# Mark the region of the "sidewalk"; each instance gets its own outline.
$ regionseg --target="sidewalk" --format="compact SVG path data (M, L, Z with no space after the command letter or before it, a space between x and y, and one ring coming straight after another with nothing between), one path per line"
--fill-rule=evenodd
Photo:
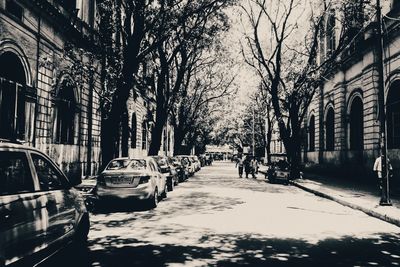
M295 186L319 196L335 201L341 204L364 212L369 215L396 225L400 227L400 199L399 195L391 196L392 206L380 206L379 203L380 197L378 194L378 189L372 185L367 185L352 181L340 180L330 177L325 177L316 175L306 174L304 178L290 182Z

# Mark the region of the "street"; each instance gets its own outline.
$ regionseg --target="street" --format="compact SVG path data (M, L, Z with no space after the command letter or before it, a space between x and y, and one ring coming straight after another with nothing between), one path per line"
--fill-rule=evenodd
M137 208L130 208L128 204L117 204L117 207L108 207L91 216L91 226L87 250L80 249L78 253L72 248L64 249L41 265L44 266L218 266L233 266L245 264L255 266L399 266L400 262L399 228L328 200L323 199L294 187L267 183L261 179L238 179L234 164L226 162L215 162L212 166L206 167L168 194L168 198L160 202L159 206L153 210L141 210Z

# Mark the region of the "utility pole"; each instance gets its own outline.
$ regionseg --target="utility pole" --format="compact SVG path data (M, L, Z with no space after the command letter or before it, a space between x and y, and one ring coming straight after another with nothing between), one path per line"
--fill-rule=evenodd
M252 112L253 110L252 116L253 114L252 119L252 145L253 147L252 152L253 158L255 155L255 111L253 106Z
M380 205L388 206L392 205L390 200L389 193L389 177L387 155L386 123L385 97L384 74L384 51L383 36L382 17L380 0L376 0L376 6L377 28L377 57L378 79L378 91L379 111L380 133L380 145L381 159L382 177L377 179L383 179L382 183Z

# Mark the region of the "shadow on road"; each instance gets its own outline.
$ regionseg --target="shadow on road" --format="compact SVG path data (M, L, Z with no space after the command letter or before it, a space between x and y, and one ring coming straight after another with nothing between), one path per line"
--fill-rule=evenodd
M355 237L347 237L340 239L331 239L323 240L314 245L302 240L288 239L271 239L259 236L249 235L218 235L204 231L204 235L199 240L198 245L162 244L150 244L136 239L124 238L117 236L110 236L90 241L102 248L89 251L81 251L79 257L64 257L63 262L47 262L46 266L143 266L237 266L245 264L252 266L390 266L398 266L400 258L400 246L397 241L399 236L380 234L368 239L359 239ZM361 250L364 257L355 256L360 254Z

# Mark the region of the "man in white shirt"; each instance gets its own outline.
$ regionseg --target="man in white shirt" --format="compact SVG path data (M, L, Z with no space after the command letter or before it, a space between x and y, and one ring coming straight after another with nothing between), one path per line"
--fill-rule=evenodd
M382 176L382 160L383 156L381 155L376 159L373 167L373 171L375 171L377 175L378 179L379 194L380 193L381 194L381 198L380 202L383 203L389 202L388 201L386 198L387 194L386 193L387 188L386 181ZM393 169L390 163L389 159L387 159L388 168L388 177L391 177L391 174Z

